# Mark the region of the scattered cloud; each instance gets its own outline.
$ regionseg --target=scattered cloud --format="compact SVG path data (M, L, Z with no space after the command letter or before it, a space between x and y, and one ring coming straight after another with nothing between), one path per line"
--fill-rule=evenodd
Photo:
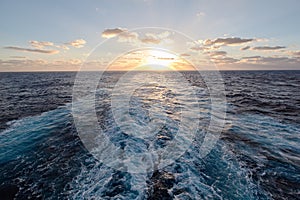
M78 39L67 43L64 44L69 45L76 48L80 48L84 47L84 46L86 43L86 41L82 39Z
M81 48L82 47L86 44L86 41L82 39L78 39L76 40L62 44L63 45L52 43L54 42L44 41L38 41L34 40L30 41L29 42L31 46L37 49L41 49L45 50L45 47L54 47L59 49L68 50L70 49L67 45L77 48Z
M239 50L244 50L242 51L250 49L252 47L248 46L244 46L246 47L243 47Z
M55 45L55 47L65 50L69 50L70 48L68 46L64 45Z
M54 43L46 41L43 41L41 42L33 40L34 41L29 41L30 45L35 48L38 49L42 49L47 46L54 46Z
M284 46L259 46L251 48L253 50L259 50L266 51L273 50L277 50L287 48Z
M152 44L159 44L160 43L160 39L154 37L147 35L149 36L145 36L147 37L141 39L142 44L143 43Z
M127 31L127 29L121 28L116 28L112 29L105 29L102 33L102 37L105 38L111 38L117 36L117 35L126 31Z
M13 46L8 46L3 48L7 49L16 50L16 51L29 52L39 53L48 54L56 54L60 52L57 50L47 50L41 49L25 48Z
M138 38L138 34L135 32L134 32L125 31L121 33L118 37L118 41L121 42L137 42Z
M164 41L171 42L169 38L169 41L168 38L170 34L170 32L166 31L159 34L147 33L146 33L144 38L142 38L139 40L143 43L150 44L158 44Z
M171 43L173 41L172 40L168 38L170 34L171 33L167 31L160 33L146 33L142 36L141 36L136 32L129 31L128 29L124 28L115 28L111 29L106 29L102 32L102 36L103 38L107 38L118 37L118 42L129 42L135 44L141 43L148 44L159 44L163 42L167 43Z

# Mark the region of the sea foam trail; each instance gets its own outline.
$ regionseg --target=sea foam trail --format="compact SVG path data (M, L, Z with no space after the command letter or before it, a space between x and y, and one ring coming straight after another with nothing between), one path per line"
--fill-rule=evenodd
M248 175L248 170L242 167L232 151L226 147L224 142L220 141L210 154L204 159L200 157L201 152L199 152L204 135L205 129L209 121L210 113L209 99L205 89L196 88L196 95L200 98L199 103L201 106L201 117L200 126L204 129L199 129L196 138L190 138L190 145L186 152L180 157L173 159L172 163L165 167L158 169L151 170L146 173L134 173L134 170L128 170L129 166L126 159L122 161L125 166L126 170L122 172L122 166L119 171L104 165L97 164L90 170L83 169L72 184L74 190L70 193L75 194L72 198L77 199L84 195L85 198L134 199L159 199L164 198L195 199L224 199L234 197L238 199L249 199L266 198L264 192L258 187ZM161 132L153 138L149 137L138 138L134 135L126 134L122 131L129 131L131 127L126 127L120 130L110 109L110 101L108 100L110 92L104 89L98 90L99 97L96 109L100 118L100 123L106 128L102 128L116 147L121 147L126 155L135 157L137 152L141 152L148 153L150 144L155 147L159 148L163 148L168 145L168 140L172 139L173 131L176 133L178 126L177 120L180 119L180 112L176 112L176 106L184 106L184 103L188 103L193 102L183 93L175 95L171 89L154 84L149 84L146 86L138 89L131 97L131 114L139 123L135 124L142 126L149 121L148 114L150 106L146 105L152 101L161 101L160 96L171 100L166 101L169 109L168 116L157 114L153 114L157 117L161 117L165 123ZM92 110L77 109L83 113L78 116L89 118ZM101 158L107 158L113 155L111 151L102 151ZM151 110L153 112L161 112L166 110L165 107ZM83 105L93 103L87 98ZM80 182L85 184L81 186L87 189L79 188ZM160 141L160 138L168 138L167 141ZM181 98L181 102L176 99L177 95ZM157 161L151 160L152 164ZM164 106L164 101L160 103ZM125 98L117 98L122 100Z

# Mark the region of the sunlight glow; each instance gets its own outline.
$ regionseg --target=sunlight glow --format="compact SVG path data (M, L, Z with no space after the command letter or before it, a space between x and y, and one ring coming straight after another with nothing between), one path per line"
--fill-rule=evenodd
M156 50L149 50L146 53L144 61L143 59L143 63L146 67L145 66L145 70L174 70L172 66L172 63L177 62L178 58L179 57L175 55L167 52L166 51Z

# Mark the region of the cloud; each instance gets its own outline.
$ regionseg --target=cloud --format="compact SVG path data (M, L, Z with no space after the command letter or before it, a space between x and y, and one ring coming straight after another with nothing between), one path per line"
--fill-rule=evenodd
M27 57L24 56L10 56L10 58L24 59Z
M129 31L125 28L115 28L113 29L105 29L102 33L102 37L105 38L110 38L118 36L118 42L126 42L135 43L139 42L138 36L139 37L138 33Z
M105 29L102 33L102 37L105 38L111 38L117 36L117 35L126 31L127 31L127 29L121 28L116 28L112 29Z
M180 57L187 57L192 55L186 53L182 53L181 55L180 53Z
M0 60L0 70L3 71L57 71L61 70L66 71L71 71L78 70L82 62L81 60L77 59L61 60L57 60L49 61L41 59L11 59L7 60Z
M200 12L196 14L197 17L201 17L206 16L206 13L202 12Z
M239 50L247 50L251 48L250 46L246 46L244 47L243 47Z
M262 57L261 56L260 61L265 64L276 63L293 63L297 61L297 59L285 57L279 57L271 56L269 57Z
M163 60L175 60L175 58L171 57L156 57L156 59Z
M295 68L294 67L299 65L300 64L300 60L296 58L285 57L281 56L266 56L266 57L256 55L258 56L250 56L239 58L240 59L225 56L221 56L211 57L210 60L216 64L219 65L228 65L232 66L237 64L241 64L246 66L248 65L252 65L258 67L278 67L282 66L291 67Z
M251 48L253 50L260 50L264 51L275 50L287 48L284 46L260 46Z
M55 47L65 50L69 50L70 48L68 46L64 45L55 45Z
M82 39L78 39L67 43L64 44L72 46L76 48L80 48L84 47L84 46L86 43L86 41Z
M54 46L54 43L46 41L41 42L33 40L34 41L29 41L30 45L33 47L38 49L42 49L46 46Z
M240 59L240 63L252 64L261 65L282 65L293 64L299 62L297 59L293 58L277 56L270 56L266 57L260 56L251 56L249 57L243 57Z
M251 56L247 57L242 57L242 59L258 59L262 57L260 56Z
M146 44L159 44L163 42L167 43L171 43L173 42L172 40L168 38L171 32L165 31L161 33L146 33L142 36L140 36L137 32L133 32L129 31L125 28L114 28L112 29L105 29L102 33L102 37L106 38L110 38L115 37L117 36L118 40L116 41L121 42L129 42L135 44L143 43Z
M0 66L3 67L22 67L26 66L30 67L31 66L33 67L38 66L42 66L48 63L47 62L47 61L41 59L33 60L27 59L23 59L19 60L21 59L15 60L16 59L12 59L10 60L1 60L0 62Z
M142 38L139 40L143 43L150 44L158 44L162 42L171 42L170 38L169 40L168 38L170 34L170 32L166 31L159 34L147 33L146 33L144 38Z
M201 51L205 50L205 48L201 46L197 45L196 45L189 48L193 51Z
M141 39L142 44L143 43L150 44L159 44L160 43L160 39L155 38L151 36L147 36L147 37Z
M138 34L136 32L132 32L127 31L120 33L118 36L118 42L137 42L138 40Z
M70 48L67 46L66 45L72 46L76 48L80 48L84 46L86 43L86 41L82 39L78 39L76 40L62 44L63 45L52 43L54 42L44 41L38 41L34 40L30 41L29 42L31 46L37 49L45 49L45 47L53 47L65 50L69 50Z
M60 52L57 50L47 50L39 49L25 48L12 46L3 47L6 49L17 50L15 51L30 52L38 53L49 54L56 54Z
M237 59L229 57L214 57L210 59L212 60L211 61L215 63L215 64L222 65L227 64L231 64L235 63L239 61L239 59Z
M289 53L293 56L299 57L300 55L300 51L294 51Z
M236 37L231 37L233 38L217 38L213 40L211 39L202 40L198 40L188 44L190 46L190 50L195 51L209 51L216 50L223 46L236 46L240 45L254 41L256 41L256 39L250 38L248 39ZM241 48L244 50L245 50L251 47L246 46L248 47Z
M207 52L205 53L212 57L221 56L226 56L227 54L227 52L223 51L215 51L211 52Z
M247 57L243 57L240 59L240 63L255 64L259 64L261 61L262 57L260 56L249 56Z
M220 46L233 45L238 45L250 42L256 40L254 39L244 39L237 37L234 37L230 38L218 38L214 40L207 39L202 43L206 46L216 45Z

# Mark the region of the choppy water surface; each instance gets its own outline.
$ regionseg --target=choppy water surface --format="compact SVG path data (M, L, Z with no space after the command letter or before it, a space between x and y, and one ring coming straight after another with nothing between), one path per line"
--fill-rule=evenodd
M248 72L221 72L226 86L227 106L226 124L218 142L208 156L201 158L199 150L204 138L203 132L208 126L210 115L210 105L209 92L199 74L195 72L182 72L197 97L200 115L198 131L195 138L190 139L191 144L187 151L168 166L143 173L132 173L132 171L120 171L97 161L86 149L78 136L71 112L72 88L76 73L0 73L0 123L0 196L9 198L14 196L18 199L32 198L37 199L185 199L299 199L300 191L300 84L300 71L274 71ZM110 72L103 76L98 86L96 94L96 111L99 124L113 144L125 151L128 155L143 152L150 148L158 150L168 147L180 125L181 110L185 105L194 103L185 90L168 88L157 83L158 74L148 72L147 76L157 80L136 89L130 98L130 114L140 127L148 123L150 112L164 123L160 131L148 137L126 134L115 121L111 107L112 92L115 84L123 74L119 72ZM167 81L176 85L176 80L172 73L163 73ZM88 119L90 114L86 113L82 116ZM162 108L166 114L160 115Z

